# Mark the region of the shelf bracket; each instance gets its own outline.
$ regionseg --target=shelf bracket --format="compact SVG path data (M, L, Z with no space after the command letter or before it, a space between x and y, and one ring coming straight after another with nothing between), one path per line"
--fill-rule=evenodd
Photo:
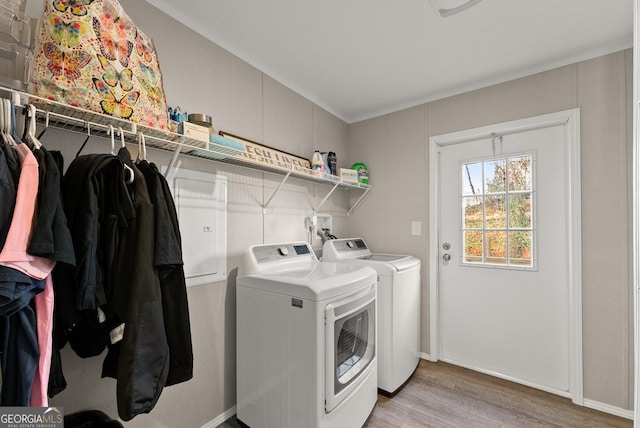
M314 213L318 211L327 200L338 187L340 184L340 182L337 182L324 198L316 207L313 211L314 211Z
M347 216L351 216L351 215L372 189L371 187L368 187L360 197L354 204L350 209L347 214Z
M263 214L275 196L279 191L293 172L293 168L289 170L280 183L267 201L262 207L263 209Z
M168 180L175 167L178 157L181 151L181 144L176 145L176 146L171 160L164 175L165 179ZM181 137L180 136L179 143L183 143L184 139L185 138Z

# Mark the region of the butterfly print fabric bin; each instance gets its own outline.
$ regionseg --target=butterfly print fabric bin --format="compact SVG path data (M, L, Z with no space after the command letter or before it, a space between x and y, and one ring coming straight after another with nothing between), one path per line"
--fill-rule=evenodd
M166 103L157 55L151 40L135 26L116 0L45 0L44 10L40 24L39 36L32 66L30 91L37 96L108 115L129 120L147 126L164 130L168 130L168 119Z

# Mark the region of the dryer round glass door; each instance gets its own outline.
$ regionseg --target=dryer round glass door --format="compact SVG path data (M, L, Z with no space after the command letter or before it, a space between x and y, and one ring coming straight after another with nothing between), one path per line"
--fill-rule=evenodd
M326 404L325 411L330 412L359 385L366 373L370 372L370 367L375 358L375 333L376 321L375 306L376 292L375 285L371 288L328 305L325 310L326 328Z

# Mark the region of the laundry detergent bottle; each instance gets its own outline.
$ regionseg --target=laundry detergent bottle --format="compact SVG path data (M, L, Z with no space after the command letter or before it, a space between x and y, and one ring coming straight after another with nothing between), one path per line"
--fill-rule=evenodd
M364 184L368 184L369 182L369 170L366 164L362 163L356 163L352 165L351 169L356 170L357 172L357 176L358 182Z
M315 150L315 151L312 157L311 162L312 169L315 173L320 175L325 173L325 165L321 154L319 150Z

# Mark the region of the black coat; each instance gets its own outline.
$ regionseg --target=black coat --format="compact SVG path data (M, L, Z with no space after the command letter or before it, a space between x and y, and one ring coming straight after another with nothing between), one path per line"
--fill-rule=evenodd
M73 270L63 265L60 278L54 278L57 286L65 277L64 298L70 301L62 310L66 335L76 353L84 357L99 355L107 344L110 348L103 364L102 376L116 378L118 414L122 420L129 420L139 414L151 412L165 386L188 380L193 376L193 356L179 231L175 209L166 181L153 165L143 163L139 166L145 174L132 162L128 150L122 149L118 155L90 155L78 157L70 166L64 180L63 190L66 211L74 240L77 267ZM134 182L125 185L123 164L129 165L134 172ZM106 321L97 323L97 307L105 314Z
M155 405L166 383L169 370L169 348L166 335L159 277L154 263L155 249L155 225L154 208L151 201L144 176L131 161L129 152L125 149L121 149L118 156L134 170L134 182L128 185L136 217L123 232L120 238L113 269L113 287L106 296L110 306L124 323L123 340L114 346L110 346L108 354L103 365L103 376L117 377L117 402L119 417L124 420L129 420L139 414L150 412Z
M163 311L170 356L170 367L166 385L168 386L189 380L193 375L193 356L188 304L182 257L181 237L175 205L168 184L155 164L142 161L137 166L145 177L155 214L155 251L154 264L158 271L162 295Z

